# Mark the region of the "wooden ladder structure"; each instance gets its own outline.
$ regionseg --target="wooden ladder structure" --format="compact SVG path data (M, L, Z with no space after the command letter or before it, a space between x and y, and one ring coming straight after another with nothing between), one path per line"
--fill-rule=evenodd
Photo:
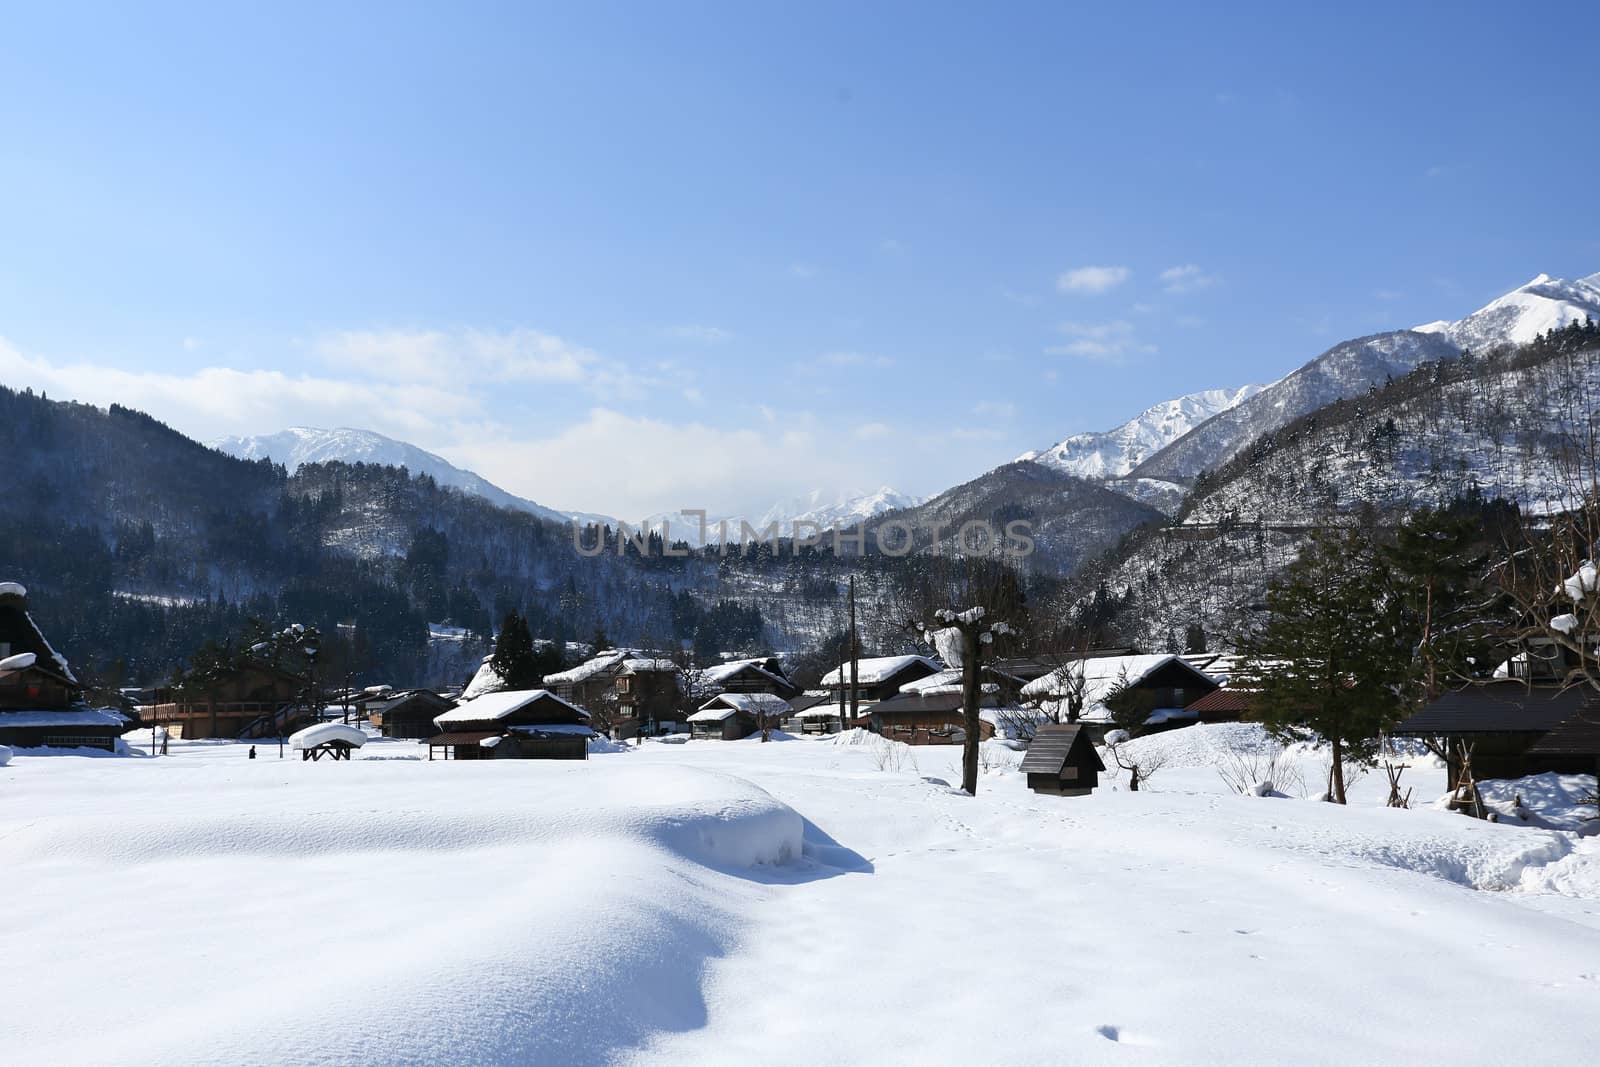
M1461 770L1448 806L1450 811L1457 811L1483 820L1488 817L1488 812L1477 785L1471 765L1472 746L1468 746L1465 742L1457 742L1461 758Z

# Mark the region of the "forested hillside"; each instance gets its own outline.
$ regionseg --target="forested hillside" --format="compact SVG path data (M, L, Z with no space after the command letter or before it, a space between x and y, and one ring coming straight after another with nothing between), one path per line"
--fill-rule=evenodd
M1159 649L1183 643L1191 626L1202 629L1212 643L1225 642L1252 621L1267 580L1295 558L1312 527L1359 522L1391 524L1416 507L1474 508L1490 523L1507 505L1533 513L1572 505L1574 467L1586 467L1600 401L1600 325L1583 321L1546 334L1529 344L1428 363L1360 396L1332 403L1258 438L1218 470L1201 473L1174 527L1142 529L1079 575L1079 585L1055 605L1062 613L1100 626L1110 638Z

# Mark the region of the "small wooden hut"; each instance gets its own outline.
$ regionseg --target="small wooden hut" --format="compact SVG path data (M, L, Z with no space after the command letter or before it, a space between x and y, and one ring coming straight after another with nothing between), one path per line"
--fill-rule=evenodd
M423 739L437 735L441 731L434 721L436 717L454 706L453 702L430 690L418 689L392 694L382 702L369 705L369 717L381 730L386 738Z
M434 718L435 724L444 732L427 739L430 760L436 749L443 749L445 759L587 759L587 741L594 736L587 712L545 689L493 692L464 702Z
M1027 777L1027 784L1034 792L1062 796L1086 796L1098 785L1098 774L1106 769L1082 724L1052 724L1039 727L1019 768Z
M790 704L781 697L765 692L739 693L721 693L708 701L687 720L696 739L738 740L760 731L764 722L769 729L775 729L793 712Z

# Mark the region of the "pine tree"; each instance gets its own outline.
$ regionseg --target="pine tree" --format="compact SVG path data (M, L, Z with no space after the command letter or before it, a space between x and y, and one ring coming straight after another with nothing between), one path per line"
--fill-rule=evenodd
M1324 739L1331 747L1330 799L1345 804L1344 764L1369 762L1375 754L1380 732L1397 720L1403 709L1401 693L1409 657L1399 605L1389 589L1389 566L1363 531L1320 531L1283 575L1270 584L1266 598L1268 617L1260 629L1240 642L1247 664L1238 686L1256 691L1256 714L1272 733L1287 740Z
M532 688L538 685L542 677L534 652L532 639L525 619L513 610L505 617L491 657L491 666L509 689L516 690Z
M1425 508L1413 513L1397 532L1395 543L1382 549L1412 651L1408 682L1410 704L1418 706L1473 674L1474 661L1487 656L1496 634L1510 624L1507 606L1485 580L1489 557L1483 549L1484 533L1482 517L1463 508L1439 509Z

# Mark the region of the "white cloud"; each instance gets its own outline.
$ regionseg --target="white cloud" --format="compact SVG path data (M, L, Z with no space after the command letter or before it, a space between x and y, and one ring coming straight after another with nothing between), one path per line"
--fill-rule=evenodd
M798 262L791 264L789 270L790 276L799 280L809 280L813 278L818 274L817 269L810 265Z
M1045 352L1111 363L1121 363L1130 352L1151 353L1157 351L1154 345L1136 343L1134 326L1124 319L1098 323L1066 322L1060 324L1059 331L1072 339L1060 345L1048 347Z
M1200 266L1191 263L1169 268L1160 273L1159 278L1167 293L1180 294L1207 288L1218 284L1220 279L1213 275L1206 273Z
M685 324L667 327L663 332L668 336L676 339L709 343L721 343L731 340L735 335L730 331L713 325L695 324Z
M103 407L115 403L145 411L202 442L239 433L268 432L292 425L341 426L356 421L375 430L414 441L425 448L445 421L482 417L477 399L459 389L427 383L396 383L357 381L311 375L293 375L275 370L240 370L213 366L182 374L140 371L87 363L57 364L46 359L26 356L0 339L0 378L17 388L25 386Z
M1086 266L1065 271L1057 277L1057 286L1060 291L1067 292L1103 293L1127 281L1131 275L1130 269L1124 266Z
M610 380L643 389L650 400L671 399L650 416L627 414L619 397L600 407L573 409L572 394L540 383L530 390L486 373L454 380L392 380L356 358L344 364L345 373L213 367L177 372L126 369L103 364L71 363L23 353L0 338L0 382L102 406L115 402L150 413L197 440L275 431L292 425L366 427L441 454L512 491L550 506L637 517L665 510L703 506L712 512L760 514L774 502L827 485L890 484L911 492L931 492L1004 461L1007 447L985 433L929 434L925 425L830 412L825 420L790 403L782 407L712 405L680 366L653 364L642 375L598 357L582 364L589 378L576 387L588 390ZM475 358L496 375L523 371L505 363L505 348L458 346L413 337L411 346L392 344L386 349L417 360L442 350L451 359ZM367 355L384 347L354 345L346 334L344 350ZM879 365L885 357L863 355L842 365Z
M1010 402L1000 401L981 401L973 406L973 413L980 416L1003 418L1010 418L1016 415L1016 405Z
M196 351L201 348L203 343L200 339L191 336L183 339L181 344L184 350L191 352Z
M330 364L344 370L359 370L375 377L411 381L452 382L479 380L577 383L586 379L601 361L595 353L550 334L526 328L499 331L468 329L448 331L425 329L342 330L318 338L314 347Z

